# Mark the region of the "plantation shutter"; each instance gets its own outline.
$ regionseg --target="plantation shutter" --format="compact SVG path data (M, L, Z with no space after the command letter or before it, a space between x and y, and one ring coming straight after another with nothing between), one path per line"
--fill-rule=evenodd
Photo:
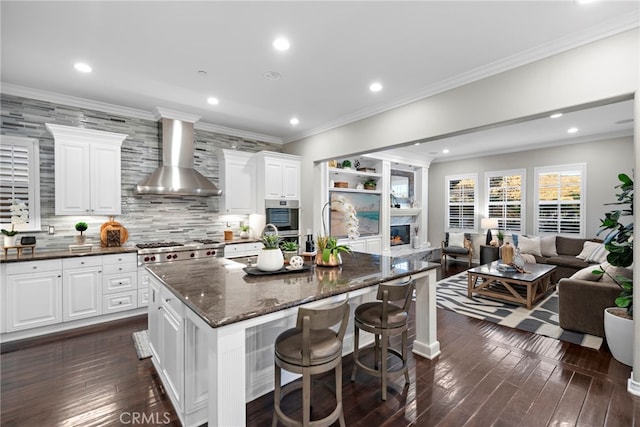
M23 138L3 136L2 144L0 144L0 222L5 229L11 227L11 216L10 207L14 199L26 204L29 213L29 222L16 227L16 230L22 230L39 228L39 174L38 145L37 141Z

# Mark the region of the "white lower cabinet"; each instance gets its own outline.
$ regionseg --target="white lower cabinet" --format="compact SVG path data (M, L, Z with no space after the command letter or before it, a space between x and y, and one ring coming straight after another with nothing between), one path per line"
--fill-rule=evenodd
M224 258L231 258L249 256L257 256L261 249L265 246L260 242L249 242L245 243L231 244L226 244L224 248Z
M338 244L346 245L350 247L352 251L361 252L380 255L382 251L382 238L379 236L375 236L371 237L362 237L358 239L353 240L349 239L343 239L339 240Z
M183 426L199 426L207 421L208 387L208 360L206 334L189 316L196 316L171 292L151 276L149 284L149 308L148 321L150 345L153 354L152 361L170 398Z
M63 308L63 322L71 321L101 315L103 311L102 302L102 261L100 257L88 257L86 258L80 258L64 259L62 263L63 269L63 290L62 294Z
M138 307L144 307L148 305L150 296L149 281L149 273L144 265L138 266L137 275L138 297Z
M5 266L6 281L3 291L4 306L6 318L6 332L12 332L59 323L63 321L62 298L62 260L48 260L46 261L34 261L26 263L12 263Z
M110 313L124 311L134 309L138 307L138 276L137 255L133 253L128 254L119 254L102 256L103 271L103 307L104 313Z

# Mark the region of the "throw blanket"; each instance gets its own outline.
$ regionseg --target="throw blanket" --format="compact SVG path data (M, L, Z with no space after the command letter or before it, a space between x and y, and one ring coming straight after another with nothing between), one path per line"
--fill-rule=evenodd
M532 264L536 264L536 260L534 255L530 254L521 254L522 257L525 263Z

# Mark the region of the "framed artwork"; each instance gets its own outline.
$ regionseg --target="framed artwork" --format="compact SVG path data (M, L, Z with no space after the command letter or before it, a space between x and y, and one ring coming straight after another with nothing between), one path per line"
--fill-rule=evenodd
M331 201L337 203L332 203L329 217L330 228L329 232L332 236L339 237L347 237L347 232L345 212L340 201L351 204L355 208L359 224L359 232L361 236L376 235L380 234L380 218L381 194L375 194L340 191L331 191Z

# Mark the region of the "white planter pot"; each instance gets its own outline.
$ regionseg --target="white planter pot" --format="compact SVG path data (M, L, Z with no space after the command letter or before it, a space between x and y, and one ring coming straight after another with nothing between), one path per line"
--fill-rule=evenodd
M625 365L631 366L633 357L633 320L621 317L613 313L617 311L626 312L626 309L615 307L605 308L604 315L604 322L605 336L610 350L614 358Z
M258 255L257 262L257 268L262 271L276 271L281 269L284 265L284 258L281 250L279 249L262 249Z
M4 247L14 246L16 241L16 236L8 236L4 235L4 244L3 242Z

